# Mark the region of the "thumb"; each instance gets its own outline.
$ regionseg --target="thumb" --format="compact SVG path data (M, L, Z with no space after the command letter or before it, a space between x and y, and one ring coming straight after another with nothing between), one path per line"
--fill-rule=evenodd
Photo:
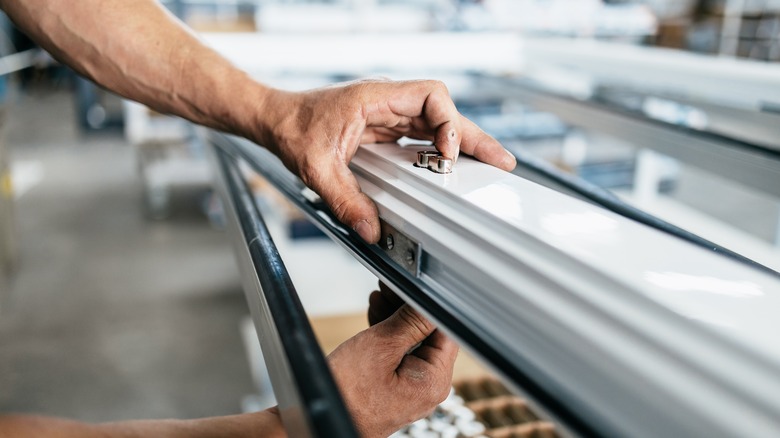
M324 171L321 169L313 175L307 178L311 188L318 193L334 214L341 222L354 230L368 243L375 243L379 240L380 230L377 208L374 204L360 189L358 182L347 166L343 162L339 162Z
M413 348L422 342L436 330L436 327L419 313L407 304L403 304L394 314L384 321L375 326L380 332L384 336L393 340L392 344L397 346L402 354L409 352Z

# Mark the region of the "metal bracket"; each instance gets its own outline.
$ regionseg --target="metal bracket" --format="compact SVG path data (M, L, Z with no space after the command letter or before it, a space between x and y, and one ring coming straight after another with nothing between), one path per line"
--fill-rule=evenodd
M418 278L420 272L421 246L409 237L392 226L380 218L381 231L381 235L379 243L380 248L394 261L405 270Z
M432 171L439 174L447 174L452 173L453 161L452 159L444 157L437 151L424 150L424 151L417 151L417 159L414 165L416 167L427 168Z

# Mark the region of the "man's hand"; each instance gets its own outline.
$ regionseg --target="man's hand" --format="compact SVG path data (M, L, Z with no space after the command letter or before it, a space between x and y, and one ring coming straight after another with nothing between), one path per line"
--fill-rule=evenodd
M369 320L373 326L345 342L329 355L329 362L334 376L361 436L371 438L388 436L405 425L430 414L437 405L446 398L450 390L454 363L458 350L457 345L412 308L405 304L382 284L381 291L373 292L370 298Z
M76 2L49 0L0 0L0 6L16 24L57 59L105 87L125 97L143 103L160 112L178 115L199 124L246 137L271 149L316 192L321 196L340 220L357 231L367 242L375 243L380 233L376 207L361 191L347 166L360 143L394 141L403 136L434 141L439 152L455 160L460 151L505 170L514 169L515 159L500 144L458 113L444 85L437 81L362 81L301 93L288 93L266 87L232 65L220 55L202 44L174 17L155 0L136 0L132 2L118 2L111 0L83 0Z
M443 83L436 81L416 81L400 82L371 80L343 84L301 93L291 93L269 90L262 106L264 110L259 125L262 131L255 136L256 140L276 153L290 170L298 174L307 185L319 194L341 221L355 230L366 242L373 243L379 239L380 230L377 210L369 198L361 192L358 183L347 166L360 144L394 141L404 136L433 141L437 149L445 156L457 159L459 150L482 161L508 171L515 167L515 158L496 141L459 113Z
M371 293L368 317L372 326L341 344L328 358L331 369L360 435L365 438L385 438L405 425L430 414L437 405L446 398L450 390L454 363L458 350L457 346L429 322L396 296L381 283L380 290ZM174 438L206 438L226 436L254 438L258 437L269 438L286 436L277 408L251 414L188 420L144 420L97 424L90 424L55 418L24 415L0 415L0 437L36 437L87 438L164 436Z

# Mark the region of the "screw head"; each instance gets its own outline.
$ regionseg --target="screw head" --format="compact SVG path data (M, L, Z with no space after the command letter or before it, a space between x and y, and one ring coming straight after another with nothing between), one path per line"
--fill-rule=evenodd
M410 263L413 263L415 260L415 255L414 251L410 249L410 250L407 251L406 256L406 261Z
M385 241L387 249L392 250L394 246L394 239L392 234L388 234Z

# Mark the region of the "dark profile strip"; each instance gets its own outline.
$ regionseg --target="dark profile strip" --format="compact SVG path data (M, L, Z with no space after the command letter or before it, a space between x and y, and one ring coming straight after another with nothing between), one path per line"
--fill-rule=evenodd
M216 160L222 175L225 192L234 210L236 220L245 240L248 253L261 290L245 289L255 325L261 336L264 354L287 433L298 435L302 432L312 437L359 437L318 343L290 277L252 196L238 170L234 159L223 151L216 149Z

